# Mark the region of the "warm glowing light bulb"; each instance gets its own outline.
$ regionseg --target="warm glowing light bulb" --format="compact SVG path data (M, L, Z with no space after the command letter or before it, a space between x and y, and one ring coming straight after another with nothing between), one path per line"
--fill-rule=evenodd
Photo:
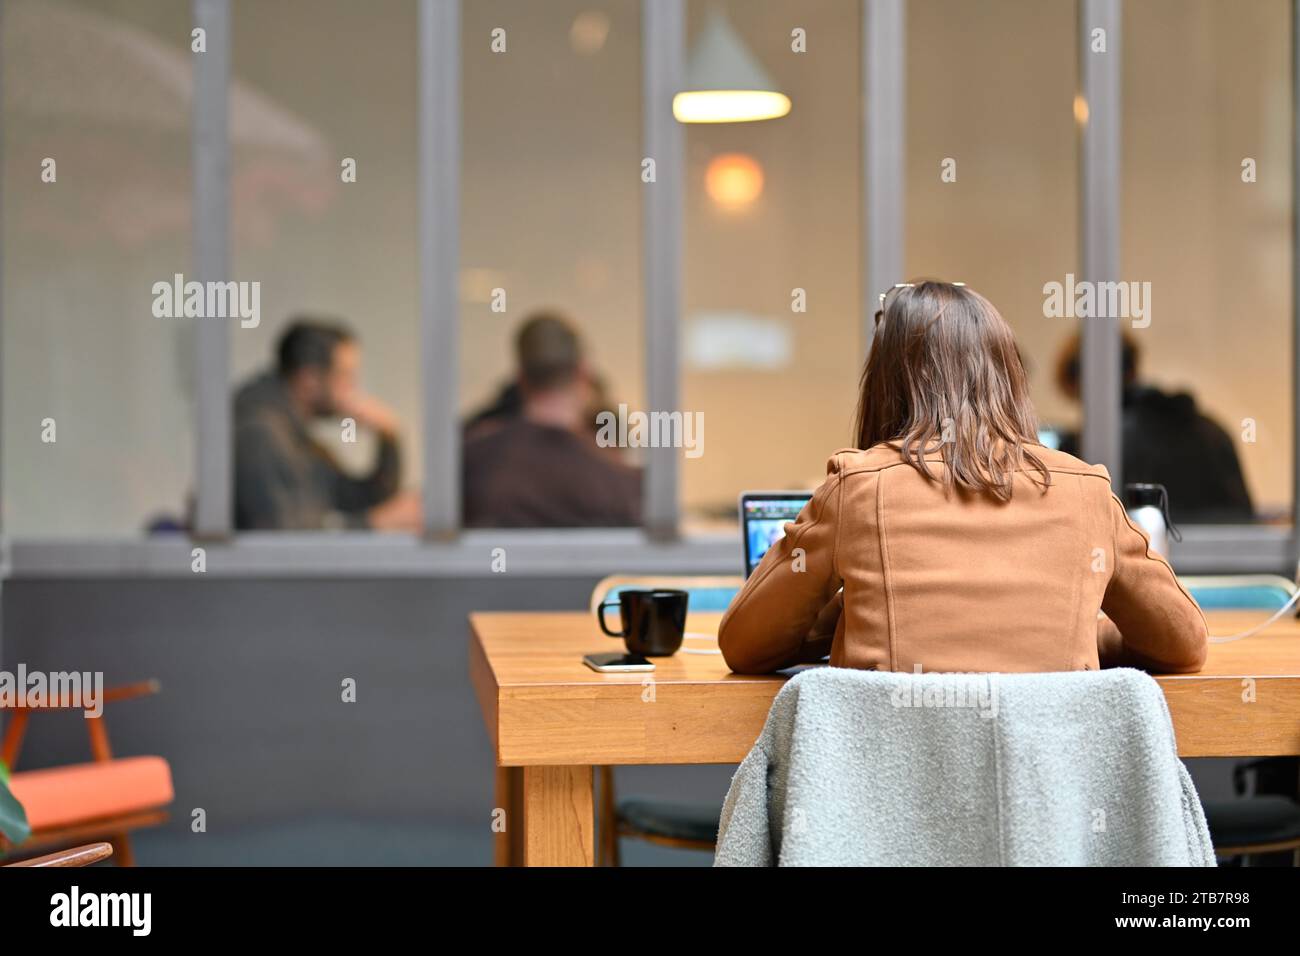
M781 93L763 90L691 90L676 94L673 101L673 112L676 119L684 123L722 123L756 121L782 117L789 113L791 106L790 98Z
M1085 97L1081 95L1075 95L1073 103L1073 112L1076 123L1081 126L1086 126L1088 122L1090 113L1088 103Z
M738 153L729 153L716 156L709 162L705 176L706 191L713 201L726 208L735 209L749 205L760 196L765 182L761 165L751 156Z
M570 43L573 50L580 54L590 56L599 53L604 47L610 31L610 18L605 12L594 10L588 10L577 14L570 27Z

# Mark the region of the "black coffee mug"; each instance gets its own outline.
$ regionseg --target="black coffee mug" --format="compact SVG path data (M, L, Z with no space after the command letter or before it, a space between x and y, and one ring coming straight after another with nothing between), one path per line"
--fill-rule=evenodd
M622 590L615 601L609 601L598 606L598 618L601 629L609 636L623 638L629 652L645 656L672 656L683 644L689 595L687 591L671 589ZM617 632L610 629L605 620L605 609L617 605L620 609L622 630Z

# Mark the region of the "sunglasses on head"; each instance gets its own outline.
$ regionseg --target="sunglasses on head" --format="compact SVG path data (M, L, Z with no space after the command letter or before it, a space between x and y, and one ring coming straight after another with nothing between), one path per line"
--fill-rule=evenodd
M879 308L875 315L875 321L878 326L883 317L886 307L887 299L896 293L899 289L906 288L914 288L917 283L896 283L888 290L879 294ZM953 282L949 284L956 287L965 287L965 282Z

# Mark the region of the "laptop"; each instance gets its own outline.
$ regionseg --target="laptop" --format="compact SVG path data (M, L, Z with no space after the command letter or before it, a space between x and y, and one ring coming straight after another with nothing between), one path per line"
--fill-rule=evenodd
M746 578L752 573L770 547L784 536L785 523L794 521L812 496L810 491L753 491L741 493L739 512L744 548Z

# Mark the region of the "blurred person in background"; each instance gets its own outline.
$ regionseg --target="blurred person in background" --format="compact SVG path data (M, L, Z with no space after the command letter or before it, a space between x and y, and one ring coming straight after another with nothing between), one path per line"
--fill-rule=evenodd
M417 531L421 525L421 506L416 492L399 492L401 463L398 435L400 422L392 409L359 388L361 350L355 336L340 323L312 318L296 318L278 340L276 367L254 377L238 390L234 399L235 525L238 529L316 530L344 528ZM374 466L363 478L347 474L327 447L310 434L309 425L317 418L353 419L358 427L374 430L379 440Z
M1169 393L1139 382L1139 350L1129 333L1122 333L1122 470L1124 483L1159 483L1167 488L1171 519L1186 523L1228 523L1253 521L1254 510L1232 438L1217 422L1200 412L1193 396L1187 392ZM1065 396L1078 403L1081 395L1080 340L1075 334L1064 345L1057 364L1057 385ZM1077 433L1062 433L1061 450L1077 456L1079 444Z
M578 527L638 525L640 518L641 472L623 463L618 449L597 446L595 412L603 406L600 387L585 361L580 340L567 318L546 311L527 318L516 336L516 376L487 408L470 417L464 428L462 492L465 527Z
M487 433L493 427L521 415L523 411L523 395L519 379L515 377L504 383L498 390L492 400L470 415L463 424L464 436L468 438ZM600 374L593 369L588 368L586 375L591 397L588 417L593 435L600 431L595 416L601 411L614 408L616 404L609 398L604 380ZM622 461L623 451L617 448L603 449L597 446L600 451L608 454L615 460ZM547 315L557 318L563 322L563 318L550 313L538 313L536 317Z

